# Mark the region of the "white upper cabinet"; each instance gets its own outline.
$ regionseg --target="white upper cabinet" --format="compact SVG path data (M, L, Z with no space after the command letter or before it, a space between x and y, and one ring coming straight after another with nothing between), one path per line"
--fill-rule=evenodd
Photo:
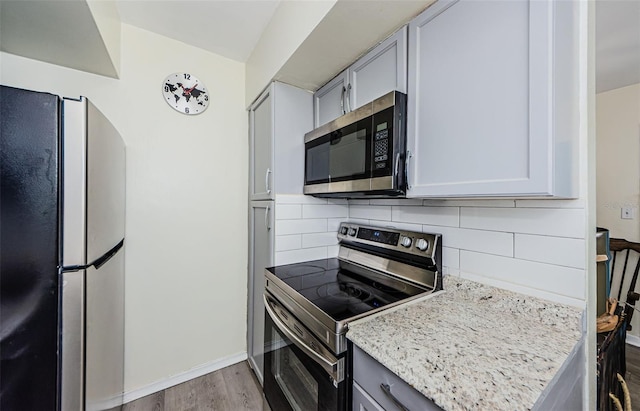
M313 96L314 106L314 128L325 124L342 115L348 111L348 103L346 99L346 94L348 83L348 70L345 70L317 91Z
M362 57L349 67L349 83L347 87L347 94L350 110L356 109L394 90L406 93L407 87L407 27L405 26Z
M250 155L249 187L251 200L264 200L275 199L275 193L302 194L304 170L304 134L313 128L312 104L312 93L283 83L273 82L249 108L249 133Z
M578 30L573 2L529 1L440 0L412 21L409 26L408 147L410 157L408 167L409 197L486 197L497 196L520 197L552 196L569 198L577 196L578 96Z
M405 26L371 50L349 67L317 91L314 95L314 127L318 127L381 96L391 91L396 90L406 93L407 87L407 27Z

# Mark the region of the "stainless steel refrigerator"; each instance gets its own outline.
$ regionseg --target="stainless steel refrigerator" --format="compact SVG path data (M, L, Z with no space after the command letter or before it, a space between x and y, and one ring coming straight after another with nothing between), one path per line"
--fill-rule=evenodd
M124 294L125 146L118 132L88 99L64 99L55 95L2 86L0 90L0 187L0 408L4 411L21 410L101 410L117 408L122 405L124 373Z

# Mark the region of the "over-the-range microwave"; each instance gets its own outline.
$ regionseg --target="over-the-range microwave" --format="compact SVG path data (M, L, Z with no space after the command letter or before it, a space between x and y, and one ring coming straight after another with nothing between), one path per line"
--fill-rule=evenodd
M406 192L405 154L406 150L406 95L397 91L393 91L306 134L305 139L305 158L304 193L320 197L366 198L377 197L403 197Z

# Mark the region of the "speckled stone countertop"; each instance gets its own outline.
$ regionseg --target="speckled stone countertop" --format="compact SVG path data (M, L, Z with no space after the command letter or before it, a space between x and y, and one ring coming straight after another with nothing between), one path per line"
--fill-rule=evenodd
M445 276L443 291L393 310L384 311L379 315L364 318L350 324L347 338L443 409L448 410L526 410L531 408L581 338L581 309L535 298L451 276Z

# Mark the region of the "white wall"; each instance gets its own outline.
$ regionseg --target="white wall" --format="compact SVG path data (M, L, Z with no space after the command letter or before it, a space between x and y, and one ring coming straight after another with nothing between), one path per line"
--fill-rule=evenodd
M0 55L2 84L74 97L86 95L113 123L123 136L127 147L126 300L126 338L125 389L129 394L125 399L163 387L153 384L195 368L203 369L246 357L247 205L248 158L247 124L244 97L245 65L131 26L122 25L121 80L85 73L4 53ZM162 100L161 85L168 73L189 71L204 81L211 95L209 109L202 114L188 117L173 110Z
M630 241L640 242L640 214L637 209L640 205L640 83L629 86L597 94L596 103L597 187L597 225L609 229L611 237L624 238ZM635 214L633 219L621 219L621 207L633 207Z

